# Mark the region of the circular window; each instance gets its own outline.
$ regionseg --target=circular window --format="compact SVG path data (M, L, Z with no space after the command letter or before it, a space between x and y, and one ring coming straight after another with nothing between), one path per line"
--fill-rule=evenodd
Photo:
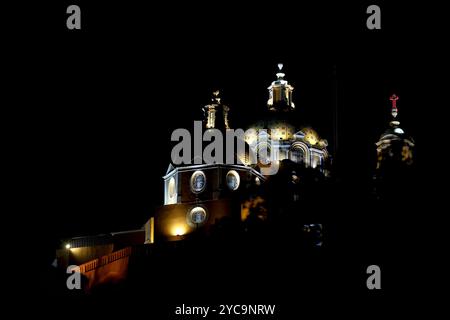
M175 192L176 188L175 181L174 177L171 177L168 184L168 194L169 198L173 198L175 196Z
M232 170L228 172L226 176L226 180L228 188L233 191L238 189L240 182L240 177L238 173L234 170Z
M197 226L202 224L206 221L207 215L206 210L202 207L198 206L200 207L195 207L191 209L188 213L187 217L187 221L190 226Z
M195 193L199 193L203 191L205 189L206 185L206 178L205 174L201 171L196 171L192 174L190 183L191 185L191 190Z

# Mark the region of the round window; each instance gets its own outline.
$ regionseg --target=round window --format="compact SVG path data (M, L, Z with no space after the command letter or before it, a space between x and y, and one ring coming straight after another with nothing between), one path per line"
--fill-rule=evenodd
M205 189L206 185L206 178L205 174L201 171L196 171L192 174L190 183L191 185L191 190L195 193L199 193L203 191Z
M197 226L202 224L206 221L207 215L206 210L202 207L198 206L200 207L195 207L193 208L188 212L187 219L188 224L192 226Z
M238 189L240 182L240 177L238 173L234 170L230 170L227 174L226 177L226 181L229 189L233 191Z

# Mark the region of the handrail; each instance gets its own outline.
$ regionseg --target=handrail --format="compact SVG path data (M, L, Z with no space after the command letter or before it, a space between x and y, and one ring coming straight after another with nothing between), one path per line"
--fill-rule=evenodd
M126 248L113 252L109 254L93 260L87 262L79 266L80 270L80 273L85 273L118 260L127 257L131 255L132 251L132 247L126 247Z

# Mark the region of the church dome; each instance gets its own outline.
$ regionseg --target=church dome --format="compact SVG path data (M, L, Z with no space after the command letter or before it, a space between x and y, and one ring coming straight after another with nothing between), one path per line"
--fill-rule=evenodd
M390 126L380 137L380 140L388 138L393 138L397 137L398 139L402 139L406 137L407 137L407 135L403 129L399 126L401 124L397 121L391 121Z
M246 141L252 149L253 153L257 155L258 163L264 175L264 166L269 166L280 163L284 160L289 160L307 167L316 168L323 171L328 158L328 153L326 149L328 144L326 140L320 138L317 132L310 127L301 126L296 116L295 109L295 105L292 99L292 93L294 89L284 78L285 74L281 72L283 65L279 63L278 68L277 79L270 84L269 89L269 97L266 110L262 115L259 121L255 122L246 132ZM267 171L269 175L274 171Z

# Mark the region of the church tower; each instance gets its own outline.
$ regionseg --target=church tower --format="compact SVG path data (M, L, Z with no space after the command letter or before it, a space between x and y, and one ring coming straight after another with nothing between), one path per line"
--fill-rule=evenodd
M394 94L390 97L391 103L391 120L388 127L380 137L378 142L376 142L376 153L377 155L374 179L374 188L375 196L379 199L399 199L401 193L407 193L413 184L411 180L414 176L412 172L414 165L414 154L415 142L400 126L400 122L398 119L399 111L397 106L398 96Z
M229 107L222 103L219 90L213 92L213 96L211 100L211 103L203 107L203 113L204 117L203 121L204 125L204 129L218 129L223 131L230 128L229 121Z
M414 140L406 134L404 130L400 126L400 122L397 117L399 113L397 106L397 102L400 98L394 94L390 97L391 103L391 113L392 119L389 124L389 128L382 134L379 140L376 144L377 150L377 161L376 170L386 170L393 166L409 166L413 164L413 160Z
M278 66L279 72L276 74L277 78L268 88L269 92L269 98L267 103L269 111L282 111L287 112L292 111L296 108L292 100L292 93L294 89L288 82L284 79L285 75L282 71L283 67L283 63L279 63Z
M250 126L247 136L245 138L250 147L257 156L258 164L263 175L273 175L276 170L282 161L287 160L297 164L301 167L316 169L328 176L327 164L329 156L327 150L328 142L320 137L318 133L312 128L308 126L302 126L295 111L295 105L293 101L293 93L294 87L285 80L285 73L282 72L283 68L283 64L279 62L278 67L277 79L268 87L269 95L266 112L261 112L261 118Z

